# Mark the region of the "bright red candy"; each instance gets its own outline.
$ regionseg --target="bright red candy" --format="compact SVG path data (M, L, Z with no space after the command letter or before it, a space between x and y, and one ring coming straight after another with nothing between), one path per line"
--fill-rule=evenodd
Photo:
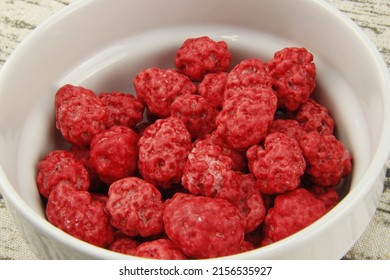
M227 71L231 61L231 55L228 49L226 42L222 41L217 42L204 35L203 37L193 38L187 39L177 51L176 53L174 62L179 71L187 76L194 81L201 81L207 73L217 73Z
M189 155L184 167L182 180L182 184L190 193L213 197L223 198L229 200L236 200L239 195L239 190L237 185L236 174L232 169L233 162L231 158L223 155L221 147L211 144L207 140L202 140L197 142Z
M70 186L66 185L59 185L50 193L46 209L46 214L50 223L73 236L87 242L100 247L106 247L114 240L114 230L109 222L109 218L102 204L98 201L92 199L90 194L86 191L77 190Z
M56 126L66 140L74 145L85 146L89 145L93 137L106 129L108 118L107 108L100 99L95 96L91 91L80 87L66 85L57 91L55 100L56 112Z
M283 133L299 142L300 138L306 133L305 131L296 120L290 119L277 119L275 120L274 120L268 132L268 134L269 134L277 132Z
M228 146L228 144L224 141L223 137L220 137L214 132L208 135L204 140L208 142L209 144L214 145L221 147L222 151L222 155L230 157L233 161L232 170L238 171L242 171L243 172L247 170L247 161L246 156L244 151L237 150Z
M139 122L143 119L144 105L135 97L131 94L127 94L122 92L115 91L113 92L104 92L99 94L98 98L106 105L108 113L108 118L107 127L109 128L113 126L126 126L134 129Z
M67 151L61 150L55 150L44 156L38 163L38 171L36 179L37 186L40 194L47 198L52 191L54 189L58 186L64 185L69 186L75 189L86 191L89 189L90 185L89 175L87 170L84 166L82 162L77 159L74 155Z
M66 103L76 97L77 98L91 98L95 97L95 93L91 90L83 87L81 86L77 86L69 84L65 84L58 89L55 96L55 110L57 111L60 106Z
M264 239L262 243L263 246L280 240L293 234L306 227L324 215L327 211L327 210L323 202L317 198L307 190L302 188L296 189L277 196L274 201L274 206L268 210L264 222Z
M314 183L321 186L335 186L339 184L344 177L351 173L352 167L352 156L341 141L340 141L333 135L324 135L317 132L312 132L304 135L300 141L300 145L302 152L307 164L306 172Z
M137 74L133 81L137 96L140 101L144 103L151 113L158 117L165 118L170 116L172 102L180 95L192 94L196 92L196 85L186 76L179 73L173 69L168 69L151 68L144 70Z
M198 85L198 93L206 99L214 107L219 110L222 108L222 104L224 100L224 96L225 86L227 81L228 73L226 72L221 72L219 73L210 73L206 75L203 79Z
M181 179L185 162L192 147L191 141L191 137L183 122L179 119L175 117L170 117L166 119L160 119L147 127L138 141L139 153L138 167L141 174L144 179L149 182L163 188L168 188L174 183L179 183Z
M113 241L109 246L108 248L109 250L124 254L131 255L135 255L135 252L140 243L141 242L132 237L130 237L120 232L119 232L115 234L115 237Z
M240 149L244 150L253 145L257 144L264 139L273 120L277 105L277 99L272 89L267 89L255 90L249 88L241 90L240 94L236 93L238 96L227 99L224 102L222 111L218 115L216 119L217 128L216 132L218 136L224 139L229 146L235 149Z
M163 231L162 215L164 206L161 195L155 186L137 177L128 177L114 182L110 187L108 193L109 198L106 204L106 209L110 217L111 224L122 232L129 236L135 236L139 235L145 237L159 234Z
M299 187L300 183L300 177L304 174L306 166L305 160L298 144L296 140L287 136L283 133L275 132L277 133L268 134L264 141L264 148L256 144L247 150L248 165L251 172L256 178L258 183L258 187L262 193L269 194L279 194Z
M90 165L89 163L90 155L90 147L88 146L78 146L72 145L69 150L69 152L73 154L77 159L83 163L88 172L90 182L90 186L89 191L98 191L103 188L104 188L105 184L101 181L98 175L95 171Z
M272 89L272 81L267 64L263 63L260 59L250 58L242 61L238 64L229 72L226 83L224 97L225 100L238 93L243 89L251 88L256 90L265 88L266 89Z
M206 99L199 95L183 95L178 97L177 97L171 106L171 115L178 118L182 120L190 134L193 140L198 139L203 139L216 128L215 120L218 112Z
M240 247L244 238L245 221L240 210L225 199L213 198L181 193L177 193L170 199L166 201L166 205L163 216L165 231L167 235L187 256L200 259L224 256L235 253L240 251Z
M321 200L324 204L328 212L330 210L335 206L336 206L339 201L339 195L337 191L333 188L325 187L315 185L308 188L307 189L317 198Z
M316 85L315 76L316 78L316 68L313 59L313 55L304 48L290 47L292 48L285 48L275 53L274 58L270 61L268 63L270 74L273 80L273 87L278 95L278 107L284 107L291 111L295 111L300 105L308 100Z
M135 252L135 256L146 258L158 259L169 260L185 260L188 258L184 254L179 247L170 240L168 239L163 238L150 241L144 242L138 246Z
M241 210L245 218L246 224L245 229L245 233L253 232L263 221L266 213L266 210L262 196L262 194L258 191L256 179L252 174L245 174L241 173L243 174L238 174L238 183L240 192L240 196L232 203L235 205Z
M95 136L91 143L89 164L98 175L100 179L108 185L119 179L133 175L137 169L138 149L137 142L138 144L138 135L130 128L122 126L115 126Z
M296 119L304 131L309 132L317 132L321 134L333 135L335 123L333 119L330 115L326 107L318 103L314 100L310 98L309 100L302 104L299 108L297 112Z

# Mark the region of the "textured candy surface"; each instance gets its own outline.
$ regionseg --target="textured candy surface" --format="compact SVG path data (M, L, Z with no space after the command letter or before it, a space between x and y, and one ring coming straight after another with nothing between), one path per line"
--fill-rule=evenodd
M352 169L352 156L341 141L340 141L333 135L323 135L316 132L311 132L303 136L300 141L300 145L302 152L307 164L306 172L314 183L321 186L337 186L341 181L341 179L351 173Z
M50 223L75 237L100 247L106 247L114 240L114 230L109 222L109 218L100 202L92 199L88 191L80 191L66 185L60 185L53 190L49 196L46 208L46 214Z
M145 180L163 188L168 188L174 183L179 183L181 179L185 162L192 147L191 141L191 137L183 122L179 119L175 117L170 117L166 119L160 119L146 128L139 140L138 144L139 150L139 156L138 167L140 172Z
M225 86L227 81L228 73L226 72L222 72L218 73L210 73L206 75L203 79L198 85L198 93L202 96L211 104L217 109L219 110L222 108L222 104L224 100L224 96Z
M299 142L300 139L306 132L300 125L296 120L290 119L275 119L272 124L268 132L268 134L274 133L277 132L283 133Z
M171 115L178 118L182 120L185 125L191 136L192 140L201 139L205 138L208 134L215 130L216 126L215 121L218 112L206 99L199 95L184 95L177 97L171 106Z
M253 145L257 144L264 139L267 134L268 130L272 123L276 111L277 101L276 95L274 93L271 89L254 90L249 88L240 91L240 96L225 99L222 110L218 115L216 119L217 128L216 133L227 142L230 147L237 149L246 149Z
M100 99L95 96L92 92L81 87L78 87L66 85L64 90L62 87L57 93L55 98L56 114L56 126L66 140L74 145L85 146L89 145L95 135L105 130L107 125L108 117L108 113L106 107Z
M167 235L187 256L201 259L214 257L225 256L239 251L244 238L244 234L245 222L239 209L224 199L212 198L180 193L176 193L174 197L167 201L163 216L165 231Z
M151 241L145 242L139 245L135 251L135 255L139 257L148 258L168 260L183 260L188 259L181 250L171 240L162 238L163 239L158 239Z
M252 174L238 174L237 178L238 182L238 186L240 191L240 196L232 203L235 205L242 211L246 223L245 230L246 233L254 231L263 221L266 213L266 210L262 196L262 194L258 191L256 179Z
M114 182L110 187L108 193L109 198L106 205L106 209L110 217L110 223L122 232L129 236L135 236L139 235L144 237L154 235L160 234L163 228L162 219L163 205L161 194L155 186L137 177L128 177Z
M225 41L215 41L206 36L202 36L204 37L192 38L185 40L181 47L177 50L174 61L175 65L179 70L179 71L187 76L194 81L201 81L207 73L217 73L229 70L228 69L231 61L231 55L228 49L228 47Z
M273 87L278 95L278 107L284 107L291 111L295 111L300 105L308 100L316 85L315 76L316 78L316 68L313 62L313 55L304 48L290 47L292 48L285 48L275 53L274 58L270 61L268 63L270 74L273 80Z
M278 241L297 232L315 221L324 215L327 211L323 202L315 197L308 191L302 188L299 188L277 196L274 202L274 206L268 210L264 222L264 238L263 245Z
M138 149L137 142L138 144L138 135L130 128L123 126L114 126L95 136L91 143L89 164L98 175L100 179L108 185L117 180L133 175L137 169Z
M260 89L272 89L272 79L269 72L268 66L259 59L254 58L250 58L242 61L233 68L229 73L226 83L224 97L225 100L235 95L239 92L244 89L250 88L255 90Z
M326 107L318 103L314 100L310 98L307 102L303 103L298 109L296 119L304 131L309 132L317 132L322 134L333 135L335 123L333 119L330 115Z
M300 177L304 174L306 166L305 160L298 144L296 140L287 136L282 133L276 132L266 136L264 143L264 148L256 144L247 150L248 165L251 172L256 178L258 183L258 187L262 193L269 194L279 194L299 187L300 183Z
M87 170L81 162L74 155L67 151L61 150L55 150L44 156L38 163L38 171L36 179L37 186L40 194L47 198L54 188L60 185L66 185L78 190L88 191L90 184L89 175Z
M134 238L128 236L120 232L119 232L115 234L115 237L113 241L110 245L108 249L119 253L130 255L135 255L135 252L140 242Z
M133 81L137 96L141 102L143 102L151 113L161 118L165 118L170 115L172 102L180 95L192 94L196 92L196 85L192 83L190 79L186 76L177 72L176 70L170 69L148 68L137 74Z
M182 181L182 185L191 193L211 197L223 198L231 201L236 199L239 195L239 191L236 178L237 174L232 169L233 162L231 158L223 155L222 150L219 146L211 144L208 141L202 140L197 142L189 155L184 167Z
M134 129L136 126L143 118L144 105L135 97L131 94L127 94L122 92L115 91L113 92L104 92L99 94L98 97L106 106L108 113L108 118L107 127L109 128L113 126L126 126Z

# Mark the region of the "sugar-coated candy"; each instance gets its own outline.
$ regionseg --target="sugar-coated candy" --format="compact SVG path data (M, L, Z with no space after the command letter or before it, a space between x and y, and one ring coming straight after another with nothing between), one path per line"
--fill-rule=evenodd
M94 93L89 90L79 86L65 85L57 91L55 99L56 113L56 126L66 140L74 145L85 146L89 145L95 135L105 130L107 125L108 118L108 114L106 106L103 103Z
M156 259L171 260L186 260L187 258L186 256L176 244L170 240L165 238L161 238L156 240L148 241L144 242L137 247L134 253L134 255L139 257Z
M262 193L269 194L279 194L296 188L300 186L300 177L305 173L306 163L299 145L295 139L291 138L280 132L275 132L277 133L268 134L264 141L264 147L257 145L253 146L247 150L248 165L251 172L256 178L258 183L258 187Z
M255 90L250 88L246 88L237 93L231 98L225 99L222 110L221 110L216 119L217 128L216 132L220 137L224 139L229 146L235 149L240 149L244 150L253 145L257 144L264 139L267 134L268 130L272 123L277 106L277 98L272 89L265 89Z
M311 95L316 85L316 67L313 61L313 55L305 48L289 47L278 51L274 54L274 58L269 61L268 64L273 83L273 87L277 93L278 97L278 107L284 107L291 111L295 111L302 103L306 102Z
M36 181L39 193L46 198L47 198L54 188L60 185L66 185L78 190L89 191L90 184L89 175L87 170L81 161L80 161L70 152L63 150L54 150L43 157L38 164L38 171Z
M239 191L236 178L237 174L232 169L233 162L231 158L222 154L222 149L218 145L212 144L205 140L200 140L195 144L188 157L183 170L182 184L190 193L210 197L214 197L223 198L229 200L235 200L239 195Z
M118 180L111 184L108 193L108 200L106 205L106 209L109 215L111 224L125 234L129 236L135 236L139 235L145 237L160 234L163 228L162 218L162 214L164 206L162 200L161 194L155 186L137 177L127 177L122 179Z
M244 239L244 235L245 221L239 209L224 199L207 197L181 193L177 193L171 199L167 200L163 216L165 232L170 239L189 257L202 259L229 255L240 251L240 247Z
M114 229L109 222L109 218L102 204L98 200L93 200L89 192L85 191L77 190L70 186L66 185L59 185L49 194L46 210L46 214L48 221L65 232L75 237L92 244L101 247L107 247L114 240Z
M275 198L273 207L268 210L264 222L264 238L262 242L262 246L278 241L295 233L309 225L324 215L327 211L325 204L304 188L298 188L279 195Z
M136 132L129 128L124 126L114 126L96 135L91 142L89 164L98 175L100 179L108 185L117 180L133 175L137 171L138 149L138 136Z
M98 95L98 97L106 106L108 112L108 116L107 127L109 128L113 126L126 126L134 129L139 122L143 120L144 105L136 97L129 93L125 93L117 91L111 92L103 92Z
M172 102L180 95L193 94L196 92L196 85L186 76L177 72L175 69L148 68L139 72L133 81L137 96L140 101L144 103L148 110L153 114L160 118L165 118L170 115Z
M187 76L192 80L197 82L202 80L206 74L223 72L228 70L231 60L231 55L228 49L228 47L225 41L215 41L206 36L195 38L188 38L177 51L175 55L174 62L179 71Z
M345 145L333 135L324 135L317 132L311 132L302 136L299 143L304 157L307 164L306 172L314 183L321 186L327 186L332 187L338 185L344 177L351 173L352 167L352 157L349 151L345 147Z
M215 121L218 111L204 98L202 96L193 94L194 95L184 95L177 97L171 105L171 115L178 118L182 120L190 134L193 140L205 138L210 133L215 130L216 126Z
M148 126L142 134L138 142L139 152L139 156L138 165L139 171L144 179L149 182L163 188L169 188L172 184L180 182L187 157L192 147L191 141L191 137L184 123L179 119L175 117L170 117L166 119L160 119Z

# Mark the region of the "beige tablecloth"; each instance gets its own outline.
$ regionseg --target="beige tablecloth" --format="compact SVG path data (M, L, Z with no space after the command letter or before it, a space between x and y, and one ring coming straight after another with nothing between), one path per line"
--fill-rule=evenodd
M1 0L0 5L0 68L14 49L37 25L56 12L75 0ZM383 56L389 68L390 65L390 0L326 0L353 19L363 29L376 45ZM390 259L390 183L389 178L385 184L383 193L380 199L380 203L373 219L364 233L354 246L343 258L348 259ZM20 236L11 219L3 199L0 198L0 259L34 259L38 258L30 250L28 246Z

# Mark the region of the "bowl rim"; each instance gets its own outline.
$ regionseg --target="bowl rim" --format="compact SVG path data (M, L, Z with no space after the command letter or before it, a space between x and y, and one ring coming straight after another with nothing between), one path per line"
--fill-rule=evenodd
M341 201L328 213L310 226L284 239L264 247L258 249L243 253L250 258L263 251L265 255L269 251L285 249L286 245L291 244L292 240L300 240L305 236L313 236L324 228L334 223L343 216L348 214L356 204L360 203L369 191L369 188L357 187L364 185L374 185L383 170L390 155L390 110L382 110L384 114L381 137L378 142L376 150L370 163L364 173L356 184L356 189L361 191L350 191L346 197ZM125 255L94 246L65 233L51 224L45 219L34 211L32 209L14 189L1 165L0 166L0 190L7 205L12 205L13 211L17 211L23 218L31 222L40 234L50 236L60 243L89 256L111 259L140 259L136 257ZM356 34L374 60L384 82L385 88L382 93L383 107L390 103L390 79L389 70L376 46L361 28L345 14L327 2L319 0L311 0L312 3L319 6L328 12L336 16L338 20L347 26ZM55 23L60 22L69 14L96 1L96 0L80 0L72 3L55 13L43 22L27 35L25 39L18 45L4 64L0 73L0 84L2 81L3 73L10 67L20 51L28 47L29 42L35 38L37 34L44 32L48 29ZM222 258L233 258L238 255L234 255Z

